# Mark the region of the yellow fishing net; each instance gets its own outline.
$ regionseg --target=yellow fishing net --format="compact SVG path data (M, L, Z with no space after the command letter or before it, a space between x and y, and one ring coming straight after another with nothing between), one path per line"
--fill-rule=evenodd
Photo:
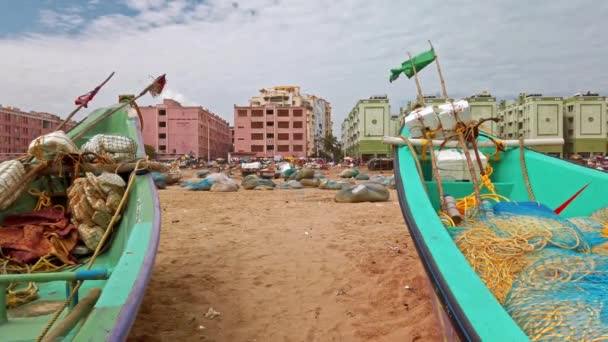
M498 202L493 207L495 211L486 216L472 215L458 227L449 227L449 232L467 260L489 289L524 331L534 341L597 340L608 340L608 249L608 207L595 211L591 216L566 219L559 216L550 209L536 202Z

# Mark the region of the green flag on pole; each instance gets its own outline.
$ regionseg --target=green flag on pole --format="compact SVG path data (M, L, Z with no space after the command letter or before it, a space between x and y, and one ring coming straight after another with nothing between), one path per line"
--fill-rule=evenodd
M416 56L403 62L399 68L392 69L390 70L391 74L389 81L392 82L398 78L403 72L409 79L414 76L414 66L418 74L423 68L432 63L435 59L435 53L433 48Z

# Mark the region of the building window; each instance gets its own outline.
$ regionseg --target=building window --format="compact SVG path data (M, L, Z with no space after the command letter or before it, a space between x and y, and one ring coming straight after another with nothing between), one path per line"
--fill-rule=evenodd
M159 123L159 127L166 127L166 122L164 121L160 121Z
M289 116L289 111L286 109L279 109L277 115L281 117L285 117Z
M293 116L299 117L302 116L303 112L302 109L294 109L293 112Z
M266 147L267 151L274 151L274 145L267 145Z
M286 122L278 122L278 128L289 128L289 122L285 121Z
M251 128L263 128L263 122L252 122L251 124Z
M303 140L303 133L294 133L293 136L293 140Z
M241 110L237 110L238 116L241 117L247 117L247 110L239 109Z
M303 150L303 145L293 145L293 151L296 152L302 152Z
M289 133L279 133L278 136L278 140L289 140Z
M296 121L294 122L293 123L293 128L302 128L303 126L303 122L301 121Z
M251 140L263 140L263 133L252 133L251 136Z
M159 145L159 151L166 151L166 146L164 145Z
M252 145L251 147L251 151L254 152L263 152L264 148L264 146L262 145Z
M252 117L259 117L263 116L263 110L253 110L252 113Z
M160 139L165 139L166 137L166 133L160 133L159 136Z
M267 139L270 139L274 138L274 134L272 133L268 133L266 136Z
M266 126L268 127L272 127L274 126L274 122L270 121L268 121L267 123L266 121Z
M243 126L238 126L238 128L242 128L241 129L245 127ZM233 133L234 135L234 130Z
M266 112L267 115L272 115L274 114L274 110L271 109L267 109Z
M158 114L160 116L166 116L166 110L164 109L159 109Z
M575 118L571 117L568 117L568 123L573 123L573 119Z
M289 152L289 145L278 145L277 147L277 151L280 152Z

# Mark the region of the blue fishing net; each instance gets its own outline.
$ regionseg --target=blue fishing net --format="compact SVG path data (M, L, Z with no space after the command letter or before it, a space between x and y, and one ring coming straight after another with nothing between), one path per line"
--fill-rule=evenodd
M608 207L598 210L588 217L562 218L544 205L534 202L501 202L492 206L490 215L472 215L458 227L448 227L448 231L470 264L496 298L530 338L535 341L600 340L608 339L608 249L608 240L604 230L608 225Z
M198 180L191 180L182 182L181 185L182 187L192 191L208 191L212 188L211 187L215 182L215 180L211 178L204 178L206 179Z
M152 172L153 181L158 189L165 189L167 185L167 176L164 174L156 172Z

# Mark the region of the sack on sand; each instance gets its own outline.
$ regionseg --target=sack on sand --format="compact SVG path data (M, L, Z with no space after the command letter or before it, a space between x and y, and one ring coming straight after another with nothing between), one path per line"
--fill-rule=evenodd
M255 174L252 174L245 177L244 177L241 183L241 185L244 189L249 190L250 190L256 187L257 186L257 182L260 178Z
M167 185L171 185L176 183L180 181L182 177L182 174L180 170L179 169L175 170L172 169L166 173L166 183Z
M212 172L208 169L202 169L196 172L197 179L198 178L204 178Z
M244 189L249 190L255 189L260 190L262 190L262 188L258 189L258 187L269 187L273 189L277 186L276 185L272 180L268 179L259 178L258 176L254 175L249 175L243 179L242 185ZM253 176L255 177L250 177Z
M385 185L386 186L391 189L395 189L396 187L395 180L394 176L372 175L370 178L370 182L374 182Z
M288 182L287 183L291 189L300 189L304 186L300 182L296 180L293 180Z
M206 176L205 179L210 179L214 181L214 183L229 184L233 184L238 186L235 180L222 173L212 173Z
M320 189L335 190L341 190L345 188L347 188L356 184L353 182L344 181L338 182L331 180L330 180L325 179L320 181L319 187Z
M152 172L153 181L158 189L165 189L167 185L167 176L164 174L156 172Z
M238 191L238 185L235 183L218 183L216 182L211 186L210 191L213 192L234 192Z
M297 172L295 179L296 180L300 181L304 179L310 179L314 178L315 173L313 169L307 168L303 168Z
M351 178L356 177L359 173L360 172L356 169L345 169L347 170L343 170L339 175L340 178Z
M378 174L370 176L370 182L374 182L382 184L386 183L385 182L385 177L382 175L376 175Z
M291 180L293 181L283 182L282 181L279 185L279 188L284 189L300 189L303 187L301 183L295 180Z
M297 169L293 168L291 168L286 170L281 173L281 177L285 179L288 179L289 177L297 172Z
M345 203L376 202L387 201L389 198L389 190L384 186L374 182L366 182L349 188L340 190L336 195L335 200L337 202Z
M214 183L214 180L210 179L205 179L201 180L195 179L193 180L189 180L181 183L181 186L187 189L187 190L196 191L209 191Z
M366 174L359 174L354 178L357 180L368 180L371 178Z
M396 189L396 184L395 177L393 176L391 177L390 178L390 182L389 180L388 188L392 189Z
M318 179L301 179L300 182L304 187L318 187L320 183L320 180Z

